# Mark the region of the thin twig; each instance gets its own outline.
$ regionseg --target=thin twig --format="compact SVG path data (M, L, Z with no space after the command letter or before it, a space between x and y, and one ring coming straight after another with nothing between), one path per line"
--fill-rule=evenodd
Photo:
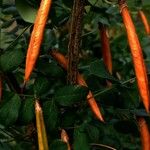
M95 92L94 97L100 96L101 95L107 92L116 88L116 86L114 85L110 86L112 87L107 88L104 90L97 92ZM132 78L121 83L121 85L123 85L129 83L134 80L135 80L135 76L134 78ZM90 100L92 97L89 97Z
M114 5L118 3L117 2L117 0L116 1L116 2L113 2L108 0L104 0L102 1L110 5Z
M104 147L108 149L114 150L118 150L114 148L107 145L101 144L92 143L89 145L93 146L97 146Z
M33 25L28 25L30 26L25 27L21 33L17 36L15 40L10 43L10 45L4 50L7 50L13 46L19 38L23 35L25 31L31 27Z

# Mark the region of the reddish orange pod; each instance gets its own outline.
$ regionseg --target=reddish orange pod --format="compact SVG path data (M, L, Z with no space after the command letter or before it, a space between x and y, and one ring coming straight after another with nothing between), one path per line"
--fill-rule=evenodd
M141 10L139 10L139 15L144 25L145 30L148 36L149 34L150 36L150 26L146 17L143 11Z
M91 109L95 115L99 120L104 121L103 117L100 111L95 99L91 91L90 90L87 96L87 99L89 104L91 108ZM88 87L85 81L82 76L78 73L77 80L78 84L84 86Z
M87 100L90 106L93 113L95 114L96 118L97 118L101 121L104 122L104 121L103 117L101 113L94 97L91 91L90 90L87 96ZM52 50L51 55L66 71L68 67L68 62L67 60L62 54L57 51L53 51ZM82 76L78 73L77 80L77 81L79 85L86 86L87 88L87 85L85 81Z
M111 75L112 73L112 58L111 53L109 40L108 35L108 30L106 26L102 24L99 24L99 31L101 39L102 54L103 60L104 60L104 64L105 64L107 68Z
M106 25L99 23L99 31L101 39L101 43L102 55L104 63L106 66L110 74L112 74L112 58L111 53L109 40L108 35L108 30L106 26ZM108 86L110 87L112 84L111 82L107 81L106 81Z
M52 1L53 0L41 0L40 8L39 9L35 20L33 29L30 40L27 52L26 60L25 75L25 79L24 77L25 83L28 79L29 81L29 78L34 67L40 51L40 47L42 42L44 31L44 30L48 16L50 8Z
M126 29L128 40L128 41L130 48L131 53L133 62L134 64L134 68L137 81L139 92L144 105L147 112L149 112L150 106L150 96L148 84L148 79L146 71L146 68L143 57L142 50L138 37L136 33L135 27L133 23L132 19L129 13L129 11L125 2L125 0L119 0L119 2L120 12L123 19L124 25Z
M139 117L141 118L138 118L138 122L140 135L141 138L142 150L150 150L150 134L147 123L146 122L144 118L143 117Z

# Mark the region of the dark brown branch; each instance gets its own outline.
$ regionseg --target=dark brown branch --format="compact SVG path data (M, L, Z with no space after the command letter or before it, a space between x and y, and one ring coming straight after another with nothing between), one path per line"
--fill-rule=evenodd
M72 14L71 27L69 40L68 49L68 59L69 59L67 75L68 82L70 82L72 84L76 84L77 82L77 71L79 59L79 50L81 42L81 30L83 17L84 11L85 0L74 0L74 2Z

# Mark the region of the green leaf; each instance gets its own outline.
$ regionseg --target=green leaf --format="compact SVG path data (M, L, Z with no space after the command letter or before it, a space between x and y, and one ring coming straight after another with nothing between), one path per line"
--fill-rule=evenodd
M24 55L22 51L19 49L13 49L15 50L8 51L1 55L0 62L0 67L3 71L7 72L5 71L11 71L15 69L22 63L24 59Z
M2 24L1 28L6 28L10 27L15 20L14 17L13 19L6 21Z
M88 92L88 89L87 88L82 86L77 86L79 85L75 86L69 85L70 86L65 86L59 89L57 89L59 90L55 92L54 99L56 102L63 106L70 106L77 102L79 102L85 99Z
M99 7L102 6L103 2L102 1L92 0L88 0L88 1L91 5Z
M49 63L49 60L43 59L39 59L37 63L37 67L38 71L39 71L46 75L50 77L57 78L58 78L64 75L62 68L55 63L53 62Z
M74 138L73 149L76 150L81 150L79 149L86 150L90 150L88 142L87 135L86 134L83 126L82 126L78 128L75 128L74 133Z
M15 3L16 1L16 6L19 13L23 19L25 21L30 23L34 23L35 18L37 13L37 9L34 8L30 5L29 4L26 0L16 0Z
M8 130L7 132L7 128L6 128L0 124L0 141L3 143L8 142L6 141L12 140L12 135ZM0 145L0 149L3 149L1 147ZM0 144L1 146L1 142Z
M86 127L86 132L87 132L89 137L91 141L96 142L98 142L99 138L99 131L97 127L89 124L87 124Z
M58 109L54 102L55 101L48 101L44 103L43 106L43 110L45 122L49 130L51 130L55 128L58 120Z
M119 14L119 11L117 7L111 6L113 7L109 7L106 12L107 13L111 15L114 15Z
M1 45L2 50L3 49L7 49L7 48L13 40L13 37L8 34L4 33L6 32L1 32L1 43L4 43L2 44ZM2 56L1 55L3 54L0 54L0 61L1 59ZM0 64L1 66L1 62Z
M23 124L27 124L31 122L32 122L33 119L35 115L34 112L34 99L32 98L28 98L24 100L23 99L22 104L19 115L19 122L20 120Z
M51 145L50 146L50 150L67 150L67 144L61 140L58 139L58 140L53 141Z
M0 141L0 150L12 150L8 143L4 143Z
M55 31L51 29L47 28L49 29L45 28L44 35L42 43L42 52L46 53L49 52L50 49L54 47L56 47L57 40Z
M66 0L62 0L63 4L64 4L68 7L71 8L73 5L73 1L72 0L70 1Z
M2 10L3 15L4 14L8 14L7 15L9 14L10 15L16 15L17 13L16 7L12 6L10 6Z
M7 125L5 126L12 125L16 122L16 121L18 117L19 111L21 105L21 101L19 96L17 94L13 94L13 96L8 100L3 102L0 109L0 124Z
M106 68L104 64L101 60L97 60L95 61L90 64L90 69L89 67L91 74L92 74L101 78L108 79L112 80L117 82L118 80L114 78L114 77L109 74L108 70L106 70Z
M142 2L143 6L150 5L150 1L146 0L142 0Z
M147 57L147 59L150 59L150 50L149 52L150 46L150 37L148 36L149 37L144 37L141 42L142 46L143 49Z
M137 135L138 130L138 126L136 125L135 121L125 120L121 121L119 121L114 124L114 128L119 132L126 134L132 134Z
M64 112L62 118L61 116L62 125L61 126L65 128L66 127L68 127L73 126L77 118L76 113L76 111L71 110L69 111Z
M120 95L122 100L121 100L124 107L129 108L134 108L139 106L140 101L139 100L139 96L138 91L136 85L137 84L132 84L132 88L123 87L123 86L118 88L119 91L120 89Z
M22 140L18 140L16 145L13 146L13 149L10 150L32 150L33 149L32 146L33 146L31 142L27 141L22 141L24 140L20 141Z
M49 83L47 79L43 77L39 77L35 80L34 87L34 91L36 95L40 96L45 94L49 89Z
M102 19L102 16L99 20L99 22L105 25L109 25L108 26L110 25L108 21L109 20L103 17Z
M52 8L51 9L50 16L52 23L52 25L57 26L59 26L65 23L66 23L69 18L70 13L70 9L69 9L64 5L60 2L62 1L56 1L52 4L54 4Z

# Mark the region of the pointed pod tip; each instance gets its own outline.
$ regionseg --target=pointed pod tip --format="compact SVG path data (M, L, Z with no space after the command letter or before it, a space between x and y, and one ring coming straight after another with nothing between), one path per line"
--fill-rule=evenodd
M145 110L148 112L146 113L150 113L150 110L149 109Z
M42 111L41 107L37 99L35 102L35 110L39 112L40 111Z
M25 78L24 77L23 88L25 86L28 80Z
M148 104L143 106L145 106L145 110L150 116L150 111L149 102Z
M29 76L31 75L27 75L25 72L24 81L25 82L27 82L29 80Z
M69 139L69 138L66 131L63 129L61 131L61 138L64 142L68 143Z
M102 122L105 123L105 122L104 118L100 115L99 117L98 115L98 119Z

